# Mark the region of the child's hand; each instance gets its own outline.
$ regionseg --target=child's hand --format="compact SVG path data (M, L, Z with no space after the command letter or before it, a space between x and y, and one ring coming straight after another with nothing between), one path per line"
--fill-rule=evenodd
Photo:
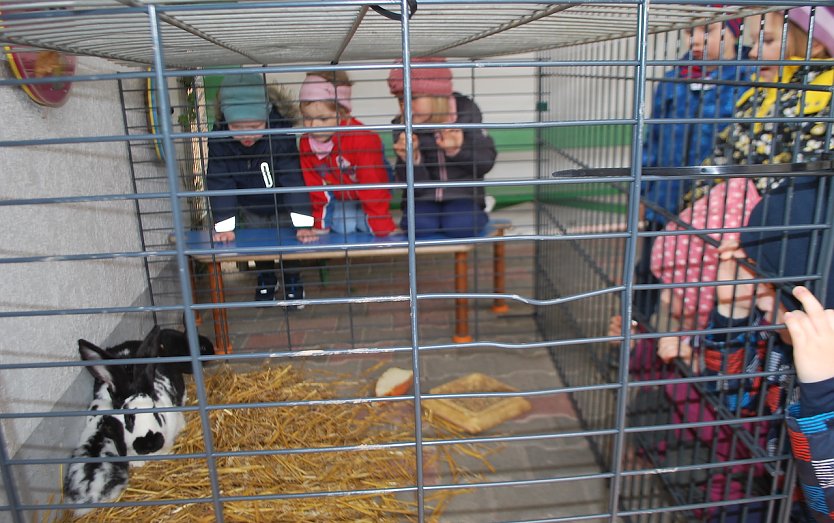
M393 148L398 157L404 162L406 162L407 145L405 133L403 131L398 137L397 141L393 144ZM413 157L412 158L413 164L418 165L421 163L421 156L418 137L414 134L412 134Z
M390 237L388 236L399 235L404 235L405 233L401 228L397 227L396 226L393 230L386 232L373 232L374 236L379 238Z
M622 331L622 318L619 314L614 316L612 316L609 322L608 331L607 336L620 336Z
M223 232L212 232L212 240L216 242L226 243L229 242L233 242L235 239L235 235L234 231L227 231Z
M314 242L318 240L318 234L312 229L306 228L301 229L297 229L296 232L297 239L303 244Z
M615 315L611 317L608 328L607 336L622 336L622 317L619 315ZM632 320L631 325L631 331L633 335L636 332L637 322ZM630 348L634 348L635 344L635 340L631 340ZM619 342L609 342L613 345L619 345Z
M435 133L435 137L438 147L444 151L447 157L454 157L459 153L463 145L464 135L462 129L443 129Z
M313 232L317 235L323 235L328 234L332 231L331 230L328 226L328 228L317 229L313 229Z
M754 284L738 284L736 285L722 285L717 287L716 292L718 303L718 313L725 317L742 318L749 316L751 312L754 292ZM720 259L717 274L717 281L751 279L755 276L749 269L738 264L737 259L746 258L746 254L736 241L726 241L721 243L718 249Z
M793 290L793 294L802 304L806 312L794 311L785 313L785 322L792 337L794 352L794 359L798 378L801 383L814 383L834 377L834 310L824 308L808 289L798 286Z
M679 337L675 336L667 336L659 339L658 344L657 355L663 362L668 364L675 358L679 358L686 363L691 366L693 361L693 352L690 344Z

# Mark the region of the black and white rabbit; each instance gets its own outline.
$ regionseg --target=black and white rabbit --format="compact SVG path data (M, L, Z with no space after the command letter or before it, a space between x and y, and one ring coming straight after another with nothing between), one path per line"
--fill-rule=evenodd
M110 362L86 367L94 378L94 397L89 407L90 411L118 409L138 409L183 406L185 399L185 389L182 373L193 371L190 362L135 364L116 364L115 360L130 358L155 358L159 356L184 356L189 354L188 341L185 334L175 330L156 327L142 340L130 340L105 350L81 338L78 342L80 355L83 361ZM180 412L165 412L116 415L89 415L78 446L71 456L89 458L169 453L175 439L184 426L184 415ZM65 496L69 503L90 503L114 501L124 489L128 480L128 462L86 462L69 464L64 483ZM207 338L200 336L201 355L214 354L214 347ZM77 509L76 515L83 515L92 509ZM142 466L145 461L131 461L131 465Z
M119 390L118 397L121 401L114 400L114 408L127 409L151 409L177 407L184 404L186 397L183 376L183 364L151 363L132 365L132 377L126 390ZM113 416L123 423L127 455L134 456L166 454L170 452L177 436L186 424L183 412L146 412L135 414L120 414ZM168 354L162 344L162 330L156 325L141 343L136 352L135 358L155 358L177 354ZM131 461L131 465L138 466L144 465L145 461Z
M67 502L78 504L113 501L121 494L128 482L128 462L99 462L69 463L64 482L64 492ZM90 458L123 456L127 455L122 422L111 415L98 415L92 414L86 417L86 424L81 436L79 445L72 453L72 457ZM86 367L95 379L94 390L94 397L89 407L90 412L113 409L113 393L116 389L116 382L126 383L132 378L127 366L114 365L108 368L105 364ZM79 340L79 351L82 359L86 361L101 361L114 359L110 354L85 340ZM93 509L87 508L74 510L77 516L84 515Z

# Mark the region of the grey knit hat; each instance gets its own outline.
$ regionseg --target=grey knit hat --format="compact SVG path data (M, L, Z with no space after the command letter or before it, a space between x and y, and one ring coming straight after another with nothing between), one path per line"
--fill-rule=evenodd
M220 90L221 111L227 123L232 123L246 121L266 121L269 113L269 105L266 93L263 76L259 74L244 74L242 75L229 75L224 77L221 83Z

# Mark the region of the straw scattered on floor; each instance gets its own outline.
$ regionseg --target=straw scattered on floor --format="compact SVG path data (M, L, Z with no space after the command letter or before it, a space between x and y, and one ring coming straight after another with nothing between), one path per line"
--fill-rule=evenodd
M228 522L416 521L417 501L414 492L360 493L368 490L415 487L417 479L414 448L408 445L395 448L374 448L377 444L414 442L413 401L377 403L347 403L261 408L240 406L208 411L214 447L218 452L296 450L289 454L235 455L215 459L220 495L230 497L296 495L287 499L223 501L223 517ZM335 391L353 388L354 397L367 397L371 392L369 381L329 375L326 380L313 379L291 366L267 366L252 372L237 372L224 364L206 373L206 389L209 405L244 405L262 402L325 400L337 398ZM139 468L131 467L129 485L118 501L129 502L160 500L205 499L212 497L206 458L156 461ZM84 522L140 521L190 522L215 521L214 506L211 502L101 508L75 521ZM460 462L463 456L483 462L490 470L486 450L472 445L461 444L424 447L423 463L424 479L427 484L443 481L464 482L474 477ZM198 413L187 413L188 422L172 453L177 454L202 453L205 449L201 421ZM468 492L464 490L425 491L425 514L429 520L436 520L451 497ZM437 439L462 438L462 434L449 423L426 416L423 424ZM330 447L364 446L359 450L334 450ZM190 385L189 399L196 404L194 387ZM72 520L68 513L61 521ZM309 452L302 449L328 449Z

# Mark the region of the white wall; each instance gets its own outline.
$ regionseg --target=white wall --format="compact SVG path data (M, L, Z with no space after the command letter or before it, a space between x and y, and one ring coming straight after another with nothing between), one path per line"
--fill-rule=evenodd
M142 250L134 201L126 201L0 206L0 223L4 224L0 242L0 259L76 254L133 252ZM146 279L141 258L73 261L34 261L0 264L0 311L7 314L64 309L122 307L147 303ZM126 144L122 142L0 148L0 198L5 200L133 193ZM19 87L0 86L0 104L3 122L0 139L13 140L124 135L123 115L117 83L113 81L74 82L69 100L61 108L47 108L34 104ZM78 361L77 340L81 337L102 345L138 335L143 329L135 323L148 323L148 315L98 314L0 317L0 364ZM0 371L0 410L5 413L25 413L86 408L91 398L90 380L83 368L58 367ZM44 455L61 446L75 446L82 418L21 418L3 422L7 453L14 456L32 436L45 447L30 451ZM117 66L99 59L78 59L78 75L116 73ZM57 488L61 480L59 467L52 467L40 481ZM29 498L27 472L18 471L22 497ZM57 455L67 456L69 452L59 450ZM3 67L4 79L9 73Z

